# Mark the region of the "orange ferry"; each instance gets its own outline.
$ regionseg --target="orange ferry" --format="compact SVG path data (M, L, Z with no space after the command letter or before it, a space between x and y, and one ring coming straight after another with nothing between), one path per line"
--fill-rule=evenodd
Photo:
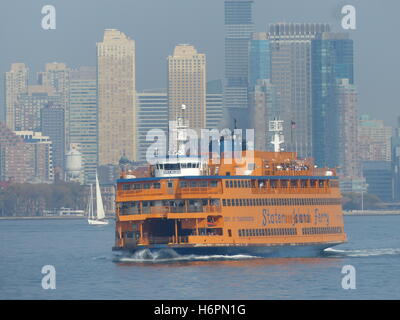
M179 254L220 255L248 254L263 257L278 256L282 257L315 256L326 248L346 242L346 235L344 230L340 191L337 177L334 169L315 168L312 159L298 159L295 152L279 152L279 134L275 134L275 152L253 151L252 163L235 161L234 157L227 158L226 153L222 153L221 162L216 164L210 159L203 160L184 156L170 157L151 165L146 177L137 177L128 172L123 172L117 181L115 250L122 250L134 253L147 248L151 252L162 249L172 249ZM244 157L246 151L240 151Z

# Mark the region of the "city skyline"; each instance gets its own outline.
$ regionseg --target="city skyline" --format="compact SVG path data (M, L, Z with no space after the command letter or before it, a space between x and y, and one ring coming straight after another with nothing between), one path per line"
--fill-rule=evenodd
M95 56L93 50L95 41L101 37L103 30L112 27L122 30L137 42L137 59L141 61L137 71L137 90L150 88L165 87L166 71L163 65L164 59L177 43L190 43L208 56L208 80L223 78L223 48L224 28L222 20L224 1L205 1L200 4L192 0L181 5L174 1L167 4L154 0L143 3L132 4L122 1L123 9L113 8L104 2L96 2L97 10L93 17L96 21L92 23L85 22L84 15L90 11L91 1L80 4L80 10L74 1L64 4L59 1L52 1L57 10L57 30L46 31L40 28L40 4L24 3L26 9L22 15L12 20L4 14L7 10L18 11L21 1L0 5L6 7L0 11L2 25L17 24L13 31L18 41L4 33L0 35L5 45L5 50L1 52L0 73L8 72L10 63L22 61L29 65L32 78L47 61L61 61L74 68L84 65L95 65ZM357 8L357 29L349 32L355 43L355 52L358 58L355 64L359 94L359 107L361 112L371 114L374 118L381 115L375 106L384 104L387 111L383 113L383 120L391 125L395 125L394 111L396 106L395 91L396 68L400 62L395 58L396 44L381 36L381 30L394 30L399 22L393 15L397 10L398 3L390 3L383 9L376 4L366 4L361 1L348 1ZM342 32L340 6L337 2L323 3L311 0L300 3L288 0L267 2L254 0L254 20L257 31L266 31L267 24L281 21L306 22L324 22L332 24L332 32ZM372 14L382 27L376 28L371 24L365 24L366 19ZM207 28L197 28L201 17L207 17ZM78 46L80 50L65 51L60 48L66 44L70 47ZM196 19L194 24L190 16L195 8ZM152 24L150 19L143 20L146 16L155 18L157 22ZM385 75L387 82L376 77L377 74ZM76 16L72 25L70 17L74 11ZM389 49L383 52L378 49L384 45ZM378 61L373 58L379 54L383 56ZM1 89L0 98L4 102L4 93ZM167 6L169 10L164 16L162 12ZM150 50L156 42L158 50ZM80 40L74 36L80 31ZM372 36L375 41L367 41ZM36 45L32 46L32 40L36 41ZM28 47L30 54L26 55ZM160 29L160 25L167 26ZM364 64L370 67L363 68ZM4 79L1 79L2 88ZM374 64L369 63L374 59Z

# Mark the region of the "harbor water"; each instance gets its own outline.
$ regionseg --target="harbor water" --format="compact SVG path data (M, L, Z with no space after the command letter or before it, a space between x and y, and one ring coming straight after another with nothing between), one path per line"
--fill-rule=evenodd
M105 226L89 226L85 219L19 220L0 220L0 299L277 299L400 299L400 215L345 216L345 228L348 238L348 243L327 249L321 255L311 258L261 258L243 255L229 256L181 256L171 252L156 254L145 252L129 257L122 257L111 251L114 240L114 221ZM56 288L44 290L42 286L42 268L47 265L54 266ZM342 273L343 266L353 266L355 289L343 289L342 282L346 274Z

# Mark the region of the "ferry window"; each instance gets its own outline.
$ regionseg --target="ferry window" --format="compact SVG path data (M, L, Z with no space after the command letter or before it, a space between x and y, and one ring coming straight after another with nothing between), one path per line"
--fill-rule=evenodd
M243 200L241 199L239 199L239 205L242 206L243 206Z
M210 181L210 187L217 187L217 181Z
M180 181L180 187L182 188L186 188L187 186L187 182L185 181Z
M130 184L123 184L122 187L123 190L130 190Z
M153 188L156 189L160 189L161 186L160 183L153 183Z
M286 180L282 180L280 181L281 183L281 187L286 188L287 188L288 184L288 181Z
M225 187L228 188L229 188L229 182L227 181L225 181Z
M319 187L322 188L324 187L324 180L319 180Z
M231 229L228 229L228 236L231 237L232 237L232 234Z
M233 186L233 181L231 180L230 179L229 184L230 188L234 187Z
M239 199L235 199L235 205L238 206L239 206Z
M227 206L231 206L231 199L227 199Z
M237 186L237 182L238 181L234 180L234 188L235 188L239 187Z
M190 187L197 187L197 182L195 181L190 181Z
M141 189L142 185L138 183L136 184L133 185L133 186L135 190L137 190Z
M167 183L168 188L172 188L173 187L173 183L172 182L168 182L168 185Z
M248 163L248 170L254 170L255 168L255 164L254 163L250 163L249 165Z
M223 206L226 206L226 199L223 199Z
M200 181L200 187L207 187L207 181Z
M147 183L143 185L143 189L150 189L150 184Z
M307 186L307 180L301 180L301 186L300 184L301 188L306 188Z
M276 188L277 186L277 180L271 180L270 183L271 188Z
M316 187L316 180L310 180L310 187Z
M298 180L291 180L290 186L293 188L296 188L298 184Z
M166 170L179 170L180 168L180 164L178 163L174 163L170 164L164 164L165 171Z

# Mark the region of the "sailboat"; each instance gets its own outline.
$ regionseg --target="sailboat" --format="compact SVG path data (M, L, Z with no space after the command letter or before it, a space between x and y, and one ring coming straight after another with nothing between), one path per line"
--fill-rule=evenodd
M88 221L89 225L104 225L108 224L108 220L105 220L105 214L100 189L97 173L96 174L96 216L94 210L94 205L93 188L91 184L90 189L90 200L88 204Z

